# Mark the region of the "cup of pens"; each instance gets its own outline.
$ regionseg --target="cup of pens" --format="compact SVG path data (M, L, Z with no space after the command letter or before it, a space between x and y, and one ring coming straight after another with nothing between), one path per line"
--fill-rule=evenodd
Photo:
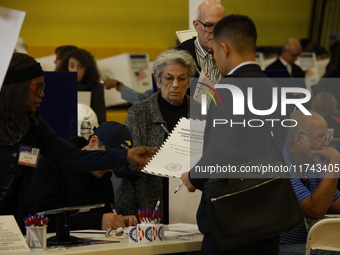
M30 215L24 219L24 220L26 227L26 241L30 249L34 249L41 250L46 249L47 237L47 230L48 218L47 218L43 216L36 216L38 215L30 216Z
M153 211L148 207L143 208L138 210L138 216L140 223L135 227L130 227L129 232L129 238L130 242L136 242L140 243L151 242L158 242L164 240L164 225L160 223L163 217L163 211L159 207L160 203L160 199L159 199L154 210Z

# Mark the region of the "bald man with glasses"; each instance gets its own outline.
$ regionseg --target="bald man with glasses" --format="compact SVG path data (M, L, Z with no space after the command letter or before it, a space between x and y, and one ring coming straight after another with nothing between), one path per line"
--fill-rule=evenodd
M266 70L287 70L289 77L298 78L303 78L305 77L305 73L299 66L295 64L295 62L300 55L301 51L301 45L300 43L297 39L293 38L289 38L285 43L283 47L281 56L274 62L267 67Z
M185 50L189 52L193 57L196 61L198 68L198 72L196 73L196 77L199 77L201 72L206 72L215 84L221 79L221 75L214 61L212 56L213 52L212 47L213 37L213 33L214 27L219 20L226 16L226 11L223 5L219 2L215 0L208 0L201 3L197 9L196 19L193 22L194 27L197 32L197 36L184 42L176 48L180 50Z
M329 143L332 137L328 132L327 124L322 116L314 112L310 111L312 115L304 115L300 110L292 113L290 118L295 120L298 124L294 127L290 127L287 136L283 153L287 165L291 170L291 182L296 194L302 210L307 219L322 219L327 212L340 213L340 193L337 189L340 168L340 153L332 147L329 147ZM303 223L300 227L293 231L280 236L280 254L292 254L288 252L300 250L304 255L308 227Z

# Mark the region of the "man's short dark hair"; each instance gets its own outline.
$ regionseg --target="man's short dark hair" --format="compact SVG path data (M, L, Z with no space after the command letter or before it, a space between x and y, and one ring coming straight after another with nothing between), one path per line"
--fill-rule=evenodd
M251 50L255 52L257 36L256 28L254 23L249 17L242 15L228 15L219 21L214 28L214 40L218 42L229 42L239 54Z

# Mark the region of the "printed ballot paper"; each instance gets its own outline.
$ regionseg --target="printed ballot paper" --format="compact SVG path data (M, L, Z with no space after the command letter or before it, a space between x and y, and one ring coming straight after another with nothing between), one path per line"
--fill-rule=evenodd
M159 150L142 170L142 172L165 177L181 178L181 174L190 170L198 161L202 157L203 140L205 125L205 120L200 120L181 118L176 125L167 139L162 145Z
M30 251L30 250L15 220L13 215L8 215L4 216L0 216L0 254L9 254L14 252L25 251Z
M0 45L0 89L1 89L3 82L5 76L13 53L15 48L16 43L20 32L23 21L25 16L25 12L10 9L2 7L0 7L0 32L1 36Z

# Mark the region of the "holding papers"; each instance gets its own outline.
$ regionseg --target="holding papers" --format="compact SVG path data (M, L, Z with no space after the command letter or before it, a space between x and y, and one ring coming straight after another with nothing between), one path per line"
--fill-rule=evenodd
M183 118L181 118L167 139L160 148L159 150L142 170L142 172L165 177L181 178L181 174L190 170L198 161L202 155L204 130L206 121Z

